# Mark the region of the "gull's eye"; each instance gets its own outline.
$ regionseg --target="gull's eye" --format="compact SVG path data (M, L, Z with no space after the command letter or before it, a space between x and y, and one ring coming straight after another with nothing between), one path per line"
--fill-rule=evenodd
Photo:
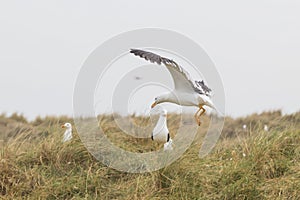
M157 98L155 98L155 101L157 101Z

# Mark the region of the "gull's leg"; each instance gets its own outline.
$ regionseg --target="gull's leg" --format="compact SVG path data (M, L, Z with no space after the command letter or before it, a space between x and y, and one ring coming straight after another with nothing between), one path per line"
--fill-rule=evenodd
M198 118L197 120L198 122L199 127L201 123L200 121L200 118L206 111L201 105L201 108L202 112L197 116ZM199 110L200 110L200 109L199 108Z
M198 114L202 108L202 107L199 106L199 108L197 112L195 113L194 117L198 125L200 126L200 124L198 120Z
M199 117L203 115L206 111L202 106L202 111L199 116Z
M200 118L200 117L203 113L204 111L205 113L204 107L203 109L202 105L199 104L199 108L197 112L196 112L194 116L199 127L201 125ZM202 111L199 116L198 114L202 109Z

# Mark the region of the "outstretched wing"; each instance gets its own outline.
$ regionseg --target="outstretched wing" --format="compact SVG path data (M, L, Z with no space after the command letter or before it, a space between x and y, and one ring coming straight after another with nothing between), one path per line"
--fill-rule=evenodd
M188 92L197 92L200 94L205 94L205 91L201 88L196 85L194 85L194 83L191 79L189 74L179 65L174 61L170 59L162 57L156 54L142 50L136 49L131 49L130 53L132 53L135 55L150 61L150 62L159 64L164 64L167 68L173 79L175 90L179 91Z

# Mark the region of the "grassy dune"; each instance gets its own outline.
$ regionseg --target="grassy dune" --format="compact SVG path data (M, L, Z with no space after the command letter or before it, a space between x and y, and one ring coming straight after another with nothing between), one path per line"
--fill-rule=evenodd
M34 122L29 122L22 116L15 114L9 117L4 115L0 116L0 198L9 199L108 199L300 199L300 113L282 116L280 111L256 114L243 118L233 119L228 117L220 139L213 151L207 157L200 159L198 155L202 140L209 123L209 116L205 117L192 145L177 161L162 169L154 172L139 174L133 174L116 171L103 165L91 156L82 143L75 131L73 141L65 143L61 142L63 131L60 126L65 122L73 120L66 117L55 117L37 118ZM113 121L112 116L102 116L101 119L110 139L122 148L135 152L143 152L150 151L160 148L161 144L153 142L149 139L137 139L123 134ZM172 135L178 126L178 115L168 115L168 124ZM266 133L263 129L263 124L268 124L270 130ZM147 122L147 120L137 117L134 120ZM242 129L242 124L247 124L247 130Z

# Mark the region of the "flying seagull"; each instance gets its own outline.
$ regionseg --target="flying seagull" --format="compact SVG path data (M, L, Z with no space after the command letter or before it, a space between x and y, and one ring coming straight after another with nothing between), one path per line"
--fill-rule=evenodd
M173 103L184 106L195 106L199 108L197 112L196 112L194 116L197 123L200 127L201 121L200 123L200 118L206 111L202 106L207 106L216 109L211 99L211 94L212 90L206 85L203 80L201 81L192 81L189 74L182 67L172 60L147 51L136 49L131 49L130 53L150 61L150 62L159 64L164 64L173 78L174 85L175 87L173 91L159 96L155 98L155 102L151 106L151 108L155 107L156 105L164 102L168 102Z

